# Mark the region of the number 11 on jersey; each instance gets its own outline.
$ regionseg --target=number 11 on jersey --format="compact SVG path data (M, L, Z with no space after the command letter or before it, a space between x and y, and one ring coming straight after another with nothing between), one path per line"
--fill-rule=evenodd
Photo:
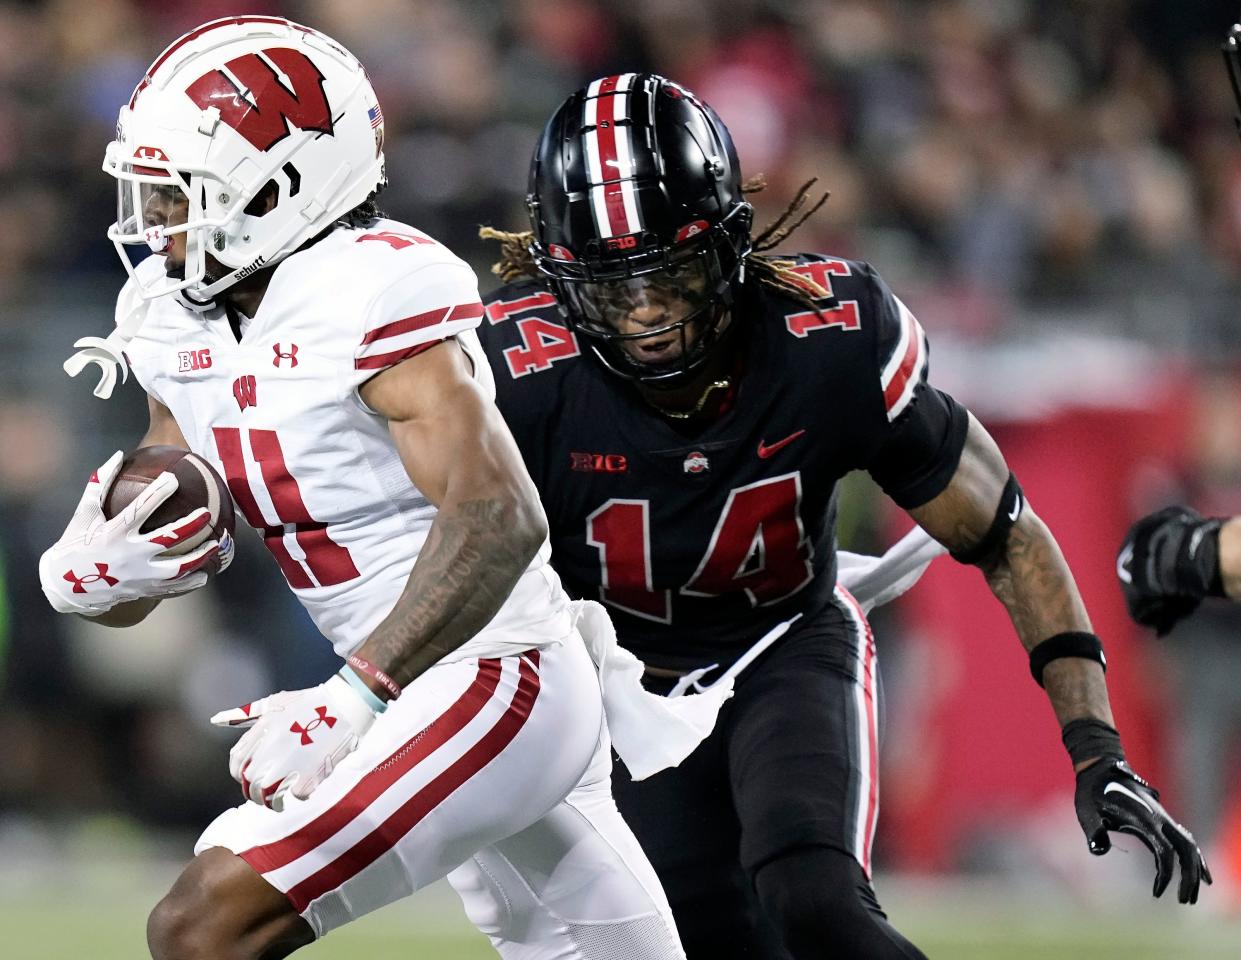
M347 548L335 543L329 536L326 523L313 519L305 505L299 485L288 469L277 434L273 430L214 427L213 432L230 492L249 524L259 531L292 588L303 589L344 583L360 575ZM276 513L279 525L269 524L257 501L245 463L243 439L248 446L253 460L258 464L263 486ZM305 560L294 557L284 539L290 525Z

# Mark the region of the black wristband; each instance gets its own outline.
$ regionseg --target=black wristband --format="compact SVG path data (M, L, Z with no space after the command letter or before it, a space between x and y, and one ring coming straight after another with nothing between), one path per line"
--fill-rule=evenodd
M1069 722L1062 728L1062 741L1074 766L1082 762L1104 756L1112 756L1123 760L1125 756L1117 730L1102 721L1092 718L1081 718Z
M1029 653L1031 675L1040 686L1044 686L1043 673L1046 666L1054 660L1066 657L1075 657L1093 660L1099 663L1106 672L1106 660L1101 642L1097 636L1092 633L1080 631L1068 631L1053 636L1037 644Z

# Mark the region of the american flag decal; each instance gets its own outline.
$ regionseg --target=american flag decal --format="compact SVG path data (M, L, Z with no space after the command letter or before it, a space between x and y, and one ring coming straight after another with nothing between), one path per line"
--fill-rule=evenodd
M368 110L368 115L371 127L376 130L383 122L383 116L380 106L377 104Z

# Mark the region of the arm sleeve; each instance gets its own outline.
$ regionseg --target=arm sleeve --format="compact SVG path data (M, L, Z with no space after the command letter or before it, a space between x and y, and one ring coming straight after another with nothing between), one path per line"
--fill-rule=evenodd
M937 496L947 486L958 466L968 426L968 412L949 395L929 384L929 347L924 330L906 306L894 295L878 275L871 271L872 315L876 318L875 375L871 381L878 394L875 408L876 439L871 448L866 470L897 504L906 510L922 505Z
M375 297L367 308L353 356L353 386L355 390L376 374L449 338L476 328L482 320L484 309L479 297L476 276L466 264L458 262L430 264L399 278Z

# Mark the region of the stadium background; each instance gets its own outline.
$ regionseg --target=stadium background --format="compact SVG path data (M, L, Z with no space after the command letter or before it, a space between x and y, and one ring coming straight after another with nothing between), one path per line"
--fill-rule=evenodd
M383 207L437 236L474 263L485 286L493 253L476 238L477 225L522 226L526 163L541 122L567 93L600 73L653 68L690 86L717 108L735 135L745 174L765 172L771 186L756 198L760 224L776 214L811 175L833 196L790 245L872 260L920 318L933 341L933 376L994 428L1036 506L1058 533L1110 652L1115 708L1134 764L1162 784L1169 804L1203 840L1218 881L1193 911L1149 900L1152 865L1144 849L1091 859L1072 814L1070 773L1046 701L1029 679L1018 643L977 576L941 561L909 599L875 617L887 693L878 889L895 920L934 957L1233 957L1241 946L1241 615L1220 604L1160 643L1129 626L1111 571L1115 546L1132 517L1183 497L1207 510L1241 512L1241 149L1218 45L1238 11L1235 2L1131 0L729 0L583 0L168 3L138 0L0 1L0 779L0 950L14 958L141 956L144 915L188 853L195 832L236 796L224 762L229 740L204 724L214 710L274 689L317 683L333 662L255 539L243 535L235 570L210 589L165 606L147 624L121 634L52 615L37 588L36 557L59 533L90 469L142 434L145 403L132 383L106 404L59 370L76 337L107 332L122 272L103 230L114 216L114 185L98 168L119 107L151 59L175 36L207 19L241 12L283 14L336 36L367 64L385 111L390 185ZM488 956L443 890L430 892L311 948L309 956ZM855 549L876 550L907 528L866 482L852 482L840 536Z

